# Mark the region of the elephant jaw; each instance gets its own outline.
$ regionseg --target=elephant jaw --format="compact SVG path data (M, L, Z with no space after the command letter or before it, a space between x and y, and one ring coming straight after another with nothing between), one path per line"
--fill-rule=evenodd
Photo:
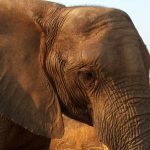
M139 86L136 86L134 90L132 86L130 87L130 85L127 90L126 90L119 88L118 91L113 90L108 92L109 87L108 89L107 87L107 93L102 93L106 96L109 92L109 96L106 97L102 96L99 97L103 97L99 99L99 104L95 103L95 106L93 102L93 115L94 125L95 129L100 141L102 142L110 148L110 150L132 150L136 149L143 150L149 150L150 148L150 91L148 88L144 88Z

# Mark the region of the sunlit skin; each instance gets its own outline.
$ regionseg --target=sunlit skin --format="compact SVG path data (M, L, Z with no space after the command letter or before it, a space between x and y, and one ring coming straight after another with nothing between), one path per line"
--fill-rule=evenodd
M10 147L24 149L49 149L50 138L59 138L63 136L64 130L62 112L69 117L90 125L94 127L98 139L105 144L112 150L132 150L136 149L143 150L149 150L150 144L150 95L148 77L148 73L150 62L148 51L128 15L123 11L111 8L99 7L67 7L55 3L32 0L28 1L18 0L13 1L7 0L6 1L0 0L0 77L0 111L1 115L0 122L0 149L9 149ZM10 136L9 140L5 140L9 132ZM21 131L23 136L19 137Z

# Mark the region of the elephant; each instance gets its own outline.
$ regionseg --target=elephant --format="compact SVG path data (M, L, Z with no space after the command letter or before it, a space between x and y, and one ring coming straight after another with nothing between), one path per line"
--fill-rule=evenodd
M51 2L39 0L0 0L0 150L16 149L23 150L47 150L50 144L51 139L56 138L61 138L64 133L64 126L62 116L64 114L71 118L94 127L98 140L108 146L110 150L150 150L150 102L149 73L150 61L148 51L143 41L128 14L121 10L112 8L93 6L81 6L67 7L63 5Z

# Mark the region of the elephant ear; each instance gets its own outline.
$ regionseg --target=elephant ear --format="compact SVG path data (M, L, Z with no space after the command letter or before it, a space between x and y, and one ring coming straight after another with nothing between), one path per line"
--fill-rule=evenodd
M58 137L62 136L64 131L61 110L58 101L58 97L52 85L52 82L50 82L45 73L43 66L43 55L45 47L44 43L44 39L41 33L42 33L40 27L34 23L32 19L25 15L21 15L15 11L13 12L9 12L0 10L0 73L0 114L10 119L21 126L36 134L52 138Z

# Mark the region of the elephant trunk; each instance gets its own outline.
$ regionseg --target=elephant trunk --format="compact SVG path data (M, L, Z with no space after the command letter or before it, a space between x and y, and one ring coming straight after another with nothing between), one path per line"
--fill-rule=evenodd
M98 136L101 142L105 144L112 150L133 150L137 149L142 150L150 150L150 92L149 88L148 82L143 80L141 85L141 79L134 78L129 81L123 81L119 82L111 81L105 84L103 90L99 96L98 102L93 104L94 109L93 110L94 125L97 131Z

